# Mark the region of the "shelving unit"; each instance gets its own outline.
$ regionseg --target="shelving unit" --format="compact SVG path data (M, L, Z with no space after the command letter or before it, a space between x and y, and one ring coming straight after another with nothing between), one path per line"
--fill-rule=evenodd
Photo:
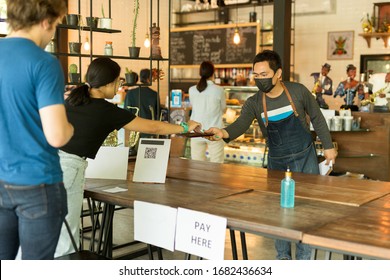
M105 55L97 54L93 50L94 33L107 33L111 34L116 33L120 33L123 31L116 29L94 28L85 25L75 26L64 24L60 24L57 26L56 39L55 37L57 51L53 54L59 57L63 66L64 72L67 76L67 70L68 62L67 58L72 57L78 58L78 65L81 72L82 66L82 58L89 58L91 62L94 58L105 57ZM78 31L78 42L82 42L82 32L89 32L90 51L86 54L73 54L69 53L67 44L68 40L68 31ZM157 64L157 69L160 69L160 61L164 61L168 62L168 70L169 68L169 57L161 58L157 59L152 57L152 50L150 47L150 53L149 57L145 57L131 58L130 56L118 55L108 56L112 59L123 60L145 61L149 61L150 69L153 69L153 63ZM152 26L154 20L159 27L160 16L159 18L160 10L160 1L158 0L157 1L149 0L148 6L149 10L149 26ZM112 19L111 10L112 0L106 0L108 4L108 17ZM153 1L155 8L157 5L157 21L153 17ZM78 0L78 14L81 14L81 0ZM93 7L94 0L89 0L89 7ZM160 92L160 87L159 80L157 80L157 91ZM92 9L90 9L90 14L87 16L94 17ZM170 13L168 19L170 26ZM169 8L170 10L171 1L169 1ZM146 3L141 1L139 2ZM150 84L146 86L152 85Z
M362 37L366 40L369 49L371 46L371 40L372 38L376 38L377 40L381 38L382 39L384 43L384 47L386 48L388 47L388 43L390 38L390 34L389 32L385 32L381 33L374 32L372 33L363 33L357 34Z

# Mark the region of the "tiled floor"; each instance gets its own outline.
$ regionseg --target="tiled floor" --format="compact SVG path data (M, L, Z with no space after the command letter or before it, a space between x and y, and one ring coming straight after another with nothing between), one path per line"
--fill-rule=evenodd
M269 238L247 233L246 236L246 240L249 260L274 260L276 255L274 247L274 240ZM113 239L114 245L124 244L133 241L133 210L129 209L123 209L115 212L114 218ZM131 252L145 248L144 243L113 250L113 257L115 258L128 259L127 255ZM185 259L185 253L176 251L172 252L163 249L163 258L166 260L171 260L176 259L181 260ZM226 231L225 248L225 260L232 260L232 254L229 230ZM342 255L338 254L332 254L332 259L342 259ZM146 254L134 259L144 260L148 259L148 255ZM319 250L318 255L318 259L323 259L325 253ZM238 232L236 232L236 240L239 247L240 242L240 236ZM242 255L240 247L238 249L238 258L242 260ZM85 225L88 225L88 219L85 219ZM157 255L156 252L154 258L157 259ZM294 255L294 244L292 249ZM85 246L87 246L88 241L87 241Z

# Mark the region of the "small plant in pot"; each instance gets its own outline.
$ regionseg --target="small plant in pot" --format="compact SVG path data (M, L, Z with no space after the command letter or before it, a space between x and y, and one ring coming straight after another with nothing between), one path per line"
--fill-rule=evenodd
M125 80L126 78L126 84L130 86L135 85L138 81L138 76L136 72L134 72L126 67Z
M69 77L70 83L80 83L80 73L78 73L78 68L76 64L70 64L69 67Z
M88 26L94 29L95 28L97 28L99 20L99 18L97 17L86 17L87 25Z
M78 26L79 24L80 19L80 15L78 14L67 14L66 17L66 24L72 26Z
M112 18L107 18L105 15L104 7L102 3L101 10L102 14L102 18L99 19L99 28L106 29L111 29L112 27Z
M133 27L131 35L131 45L129 48L129 54L131 58L137 58L139 57L140 47L136 47L136 36L137 24L139 9L139 0L134 0L134 7L133 12L134 16L133 17Z

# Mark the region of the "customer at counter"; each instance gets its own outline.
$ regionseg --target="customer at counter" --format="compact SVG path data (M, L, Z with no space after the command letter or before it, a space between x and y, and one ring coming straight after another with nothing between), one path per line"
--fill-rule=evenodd
M94 159L100 147L110 132L123 127L127 130L153 134L171 134L184 133L200 128L200 124L194 121L177 125L163 122L144 119L107 101L104 99L113 99L120 85L120 66L114 61L107 57L101 57L92 61L88 68L86 75L86 83L72 90L65 102L66 111L70 122L74 125L75 131L69 143L62 147L59 153L61 165L64 175L64 183L67 191L69 212L66 218L69 224L76 243L79 243L80 216L83 198L83 189L85 182L85 172L87 165L86 158ZM70 253L74 250L68 233L64 224L56 252L56 257Z
M333 146L331 136L324 118L317 103L308 89L299 83L281 81L282 73L282 65L280 56L274 51L266 50L256 55L253 64L253 73L259 92L247 99L242 108L241 114L234 123L223 129L213 127L204 132L214 134L210 140L222 140L229 142L244 133L256 118L268 145L268 168L286 171L288 167L292 172L319 174L318 162L314 144L306 117L308 115L317 134L320 138L324 147L324 155L327 164L335 162L337 153ZM292 259L291 252L291 243L283 240L276 240L275 245L277 252L276 259ZM296 243L296 259L310 259L311 251L310 246L302 243Z
M312 73L311 76L313 76L314 80L314 87L312 91L312 92L315 96L316 100L320 107L321 108L325 109L329 109L328 105L325 101L323 97L324 93L326 95L330 95L330 97L333 93L332 84L332 80L328 75L331 69L331 64L330 66L328 63L324 63L321 68L321 72Z
M205 61L201 63L199 71L200 79L196 86L189 87L189 99L192 106L191 120L199 121L205 129L212 127L222 128L223 126L222 116L226 108L226 99L224 91L222 88L214 84L213 80L215 69L213 63L209 61ZM194 160L199 160L206 161L206 150L208 150L211 162L224 163L224 143L221 141L216 142L201 138L191 138L191 158Z
M73 126L68 122L63 102L64 76L59 60L43 50L54 35L57 26L62 20L67 11L66 2L62 0L41 0L38 5L36 0L7 0L7 21L11 30L8 36L0 41L0 121L0 260L15 259L20 245L22 250L22 259L36 260L41 259L53 259L62 224L67 213L66 196L57 148L67 143L73 134Z

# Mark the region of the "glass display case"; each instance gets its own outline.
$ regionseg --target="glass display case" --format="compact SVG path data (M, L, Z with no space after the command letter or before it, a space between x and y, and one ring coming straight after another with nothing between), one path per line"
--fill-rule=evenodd
M267 163L267 156L266 158L267 151L264 139L256 119L255 119L249 129L242 135L233 141L229 142L225 147L225 161L230 162L253 165L256 166L265 167ZM258 87L249 87L245 86L241 87L235 86L225 86L224 89L226 96L227 109L224 118L225 127L230 124L240 115L242 106L247 99L258 91Z

